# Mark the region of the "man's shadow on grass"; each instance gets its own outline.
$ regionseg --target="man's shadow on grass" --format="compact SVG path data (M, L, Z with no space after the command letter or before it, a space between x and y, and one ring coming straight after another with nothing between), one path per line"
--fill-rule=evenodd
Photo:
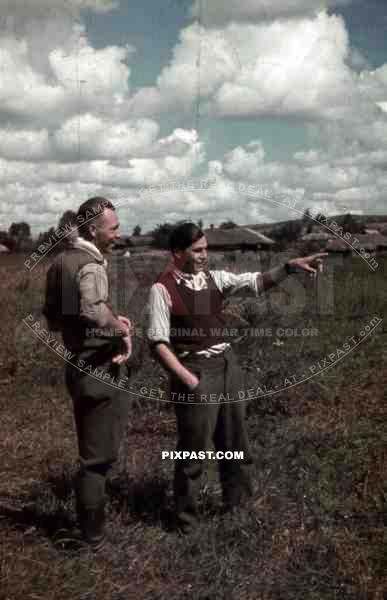
M69 474L65 472L62 475L48 478L34 485L26 495L16 497L9 496L0 501L0 519L7 521L16 528L30 534L39 533L55 542L72 534L77 527L74 493L76 473ZM175 527L174 515L168 491L169 484L168 480L154 478L134 481L126 472L107 479L106 489L107 495L106 514L108 522L120 514L124 522L129 526L131 522L140 521L148 525L158 525L166 531L173 531Z
M148 525L158 525L163 529L167 531L171 531L175 529L174 513L169 492L170 480L156 477L152 478L136 480L130 478L126 472L123 472L107 480L107 496L110 502L111 511L123 515L129 523L135 521L140 521Z

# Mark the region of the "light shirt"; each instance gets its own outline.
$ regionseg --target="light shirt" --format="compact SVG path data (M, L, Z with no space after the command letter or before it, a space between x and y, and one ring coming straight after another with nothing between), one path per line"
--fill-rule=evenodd
M148 324L147 337L150 342L161 342L170 343L170 327L172 300L168 291L162 283L157 282L151 286L148 304L149 319ZM257 297L263 289L261 272L249 272L238 274L223 270L210 270L209 272L220 292L226 297L241 291L250 291ZM195 290L208 289L208 274L203 271L196 274L190 274L174 268L172 274L177 284L181 282L188 288ZM194 354L208 356L221 353L231 344L224 342L199 351ZM179 357L187 356L188 352L182 352Z
M100 328L104 328L110 322L111 314L111 310L108 305L109 295L109 288L107 272L107 262L97 247L91 242L81 237L79 237L70 244L74 248L84 250L90 254L91 258L98 260L100 262L91 262L83 266L77 273L77 278L80 294L80 316Z

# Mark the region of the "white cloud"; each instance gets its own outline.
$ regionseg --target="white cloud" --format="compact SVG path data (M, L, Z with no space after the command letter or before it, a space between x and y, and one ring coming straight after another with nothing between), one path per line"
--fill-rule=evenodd
M21 18L33 18L38 19L59 18L63 15L75 17L79 13L81 9L90 9L100 13L106 13L116 8L120 5L118 0L30 0L0 0L0 10L1 14L8 24L14 19Z
M158 125L150 120L138 121L137 137L130 134L135 124L110 124L104 129L99 121L90 116L83 124L89 127L85 139L92 141L80 150L89 152L87 159L81 162L61 162L60 152L68 152L68 158L76 153L66 127L60 130L61 135L51 136L48 140L46 131L20 131L12 139L12 132L0 131L0 152L5 158L0 158L0 206L6 206L5 218L9 223L28 213L28 220L35 229L43 222L39 215L43 214L47 216L45 223L47 227L56 223L60 215L68 208L75 208L90 195L100 194L115 198L137 196L140 188L175 181L191 175L204 161L204 150L195 131L178 129L164 138L157 137ZM139 201L138 208L143 211L146 206L151 214L158 215L162 206L173 207L174 193L161 198L157 195L152 199ZM191 205L182 199L184 195L180 193L182 211L189 210ZM99 154L106 154L107 158L92 158ZM144 156L138 159L134 144L138 145L138 154ZM30 148L27 153L23 152L23 144ZM136 158L130 158L130 151L135 152ZM120 157L114 165L113 156ZM54 163L55 152L58 160ZM6 149L7 141L11 145Z
M33 70L28 62L28 46L25 40L4 39L1 44L0 51L0 59L2 66L2 85L0 91L0 103L2 111L11 114L28 116L36 112L45 114L47 110L53 110L63 99L63 91L56 85L50 86L43 74Z
M372 101L383 110L387 99L387 62L385 64L374 70L365 70L360 73L358 81L358 84L360 91L366 102Z
M155 142L159 131L159 126L155 121L148 119L140 119L123 122L115 122L110 119L104 119L91 113L87 113L82 115L68 119L53 135L53 147L59 154L69 158L79 157L83 160L105 159L127 161L130 156L141 151L146 153L146 149Z
M366 70L371 68L371 65L367 58L364 55L364 54L354 47L350 47L348 55L347 60L348 65L355 71L361 71Z
M236 221L240 223L258 220L278 220L297 215L297 210L302 211L307 208L330 214L346 211L369 212L377 210L385 213L385 198L387 150L380 150L369 153L351 153L351 148L342 137L340 149L336 148L336 154L327 146L296 153L291 161L265 161L264 148L260 149L256 142L235 148L226 154L221 162L216 164L219 181L225 185L212 191L210 196L212 204L220 211L215 223L232 213L236 215ZM250 184L256 189L267 189L270 197L279 200L287 196L296 202L294 214L290 215L291 211L260 197L247 197L234 191L240 189L240 184L245 192ZM332 147L336 140L332 139Z
M347 32L342 17L321 13L315 17L261 24L230 24L221 29L206 29L193 24L181 31L179 43L174 48L171 62L159 75L156 88L139 91L133 100L132 109L147 114L151 111L179 109L192 112L199 101L201 112L214 116L285 115L339 117L351 109L358 99L354 75L347 63L349 44Z
M33 29L29 36L20 39L9 34L3 36L0 42L0 60L2 64L2 84L0 92L0 111L16 121L22 119L26 120L30 123L54 125L72 114L90 111L108 112L112 115L119 115L129 96L128 80L130 75L130 70L127 64L128 57L133 50L130 46L108 46L97 50L91 46L82 26L73 23L71 29L60 30L62 46L57 46L54 39L46 32L38 44L38 29ZM53 25L56 32L57 20Z
M312 164L318 162L320 159L320 154L319 150L311 149L312 150L298 152L294 154L294 159L299 162L308 164Z
M98 193L115 199L131 198L121 210L124 227L181 218L202 218L215 224L230 218L240 223L287 218L292 212L271 201L237 194L230 184L239 181L268 187L276 197L290 196L301 204L332 214L348 205L355 211L382 206L386 184L387 146L387 64L371 72L366 58L350 45L343 18L325 13L314 14L325 2L298 0L280 2L227 2L217 12L218 0L206 3L208 29L194 23L182 30L169 64L163 68L154 85L132 92L130 83L132 46L111 45L104 48L94 48L83 26L73 18L73 11L92 6L101 12L113 9L114 2L70 0L69 4L39 0L35 3L12 2L14 15L6 18L0 51L3 73L0 100L3 122L0 132L0 208L5 222L27 218L32 225L41 229L54 225L65 208L76 209L82 200ZM196 112L214 117L280 116L308 118L309 144L288 160L268 160L261 140L253 139L206 163L205 146L195 130L186 128L186 113ZM138 196L141 188L191 177L204 171L220 183L214 190L174 191L145 198ZM160 122L155 117L169 111L181 114L181 126L160 137Z
M82 91L83 98L87 101L96 100L99 95L116 95L128 93L128 82L129 70L125 62L130 50L129 46L123 47L113 46L97 49L90 46L86 38L81 36L78 44L69 51L59 48L52 51L49 56L50 65L58 83L65 89L74 92L74 90L80 94L80 81L84 84Z
M232 177L235 175L242 179L246 178L250 179L256 175L259 167L263 164L265 152L262 143L258 140L256 141L251 141L246 148L239 146L235 148L230 152L225 155L224 166L224 173Z
M349 4L351 0L242 0L228 0L225 2L222 0L207 0L205 3L200 0L194 0L190 12L193 17L200 18L202 23L207 26L222 25L230 21L237 22L246 22L250 23L254 21L271 20L282 18L298 17L306 15L313 15L322 10L336 6L343 6Z
M47 157L49 153L49 142L47 130L17 130L9 128L0 128L0 156L5 159L12 160L19 160L36 161Z

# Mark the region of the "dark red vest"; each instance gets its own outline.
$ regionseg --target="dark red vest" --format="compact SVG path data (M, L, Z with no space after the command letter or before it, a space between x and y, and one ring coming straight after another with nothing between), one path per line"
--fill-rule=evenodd
M187 288L182 280L178 284L170 271L160 277L159 282L165 286L169 293L172 301L170 342L176 352L189 351L194 352L208 348L213 345L224 342L223 331L225 321L220 313L222 309L224 297L217 287L211 275L208 276L208 288L198 291Z

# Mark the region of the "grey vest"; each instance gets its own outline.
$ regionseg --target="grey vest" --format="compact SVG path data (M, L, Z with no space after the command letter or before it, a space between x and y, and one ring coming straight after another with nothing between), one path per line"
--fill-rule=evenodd
M92 257L87 251L76 248L70 248L61 253L47 271L45 305L42 312L46 316L50 330L61 331L65 347L77 353L83 350L92 349L104 351L108 353L115 352L120 343L120 339L107 334L108 332L95 328L80 318L80 293L77 278L78 272L87 264L93 263L102 264L102 260Z

